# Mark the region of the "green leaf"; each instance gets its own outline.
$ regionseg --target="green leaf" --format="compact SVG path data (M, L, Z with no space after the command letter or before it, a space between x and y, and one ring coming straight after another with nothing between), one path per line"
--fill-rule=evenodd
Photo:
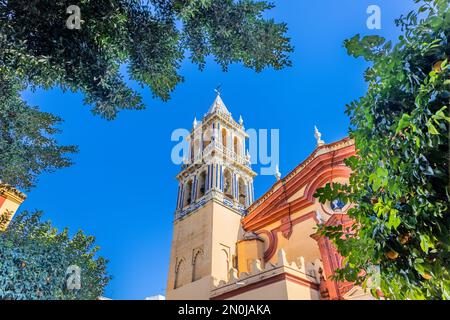
M428 253L428 251L430 247L429 245L430 243L428 235L420 235L420 246L423 252Z
M396 134L397 134L401 131L406 128L410 125L410 116L407 114L403 114L401 119L400 120L396 130Z
M397 229L398 227L401 223L401 219L397 216L398 210L394 209L391 209L389 215L389 219L387 224L388 228L392 228Z
M427 122L428 132L433 135L438 135L439 133L439 132L436 128L431 122Z

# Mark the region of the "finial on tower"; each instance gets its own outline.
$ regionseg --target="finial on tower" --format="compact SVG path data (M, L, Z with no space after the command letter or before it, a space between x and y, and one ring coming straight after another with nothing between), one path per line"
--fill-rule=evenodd
M243 123L243 119L241 115L240 115L239 119L239 123L242 127Z
M317 127L318 126L314 126L315 130L314 135L317 141L317 146L321 146L325 144L325 143L321 138L322 134L319 131Z
M198 124L196 117L194 117L193 126L194 130L197 126Z
M279 170L279 166L277 164L275 168L275 172L274 174L278 182L281 178L281 174Z
M221 88L222 84L220 84L213 90L216 92L217 96L220 96L221 94Z

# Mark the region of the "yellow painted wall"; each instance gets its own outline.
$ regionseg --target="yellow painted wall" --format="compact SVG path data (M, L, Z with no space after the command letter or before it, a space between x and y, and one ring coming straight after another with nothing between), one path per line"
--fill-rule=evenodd
M243 293L232 297L226 300L287 300L288 298L286 285L286 281L279 281L257 289L249 291Z
M304 186L290 197L289 197L287 201L290 202L291 202L298 199L304 195L304 192L306 188L306 185Z
M318 290L312 289L298 284L290 281L287 281L286 283L288 300L319 300L320 298L320 294Z
M207 276L194 282L188 283L181 287L175 290L167 291L166 298L168 300L208 300L210 295L212 280L211 276Z
M184 269L181 275L179 275L180 279L178 283L182 286L191 282L192 278L192 262L194 250L202 250L204 254L202 261L202 269L205 276L211 273L211 266L208 262L212 246L211 243L212 215L212 202L180 220L174 222L173 229L173 233L167 288L167 297L169 300L171 296L170 292L174 290L175 280L175 271L176 265L182 258L184 261ZM204 298L206 299L210 296L205 293Z
M227 281L229 270L233 265L233 261L236 254L236 241L241 238L243 231L241 227L241 222L242 216L222 205L218 203L214 202L213 207L214 208L213 215L212 248L212 275L215 279L214 285L218 285L221 280ZM224 252L228 253L225 256Z
M288 261L295 261L298 257L303 256L306 261L312 262L316 259L321 257L320 253L319 248L316 241L309 236L315 232L316 224L314 220L308 219L292 227L293 230L288 240L283 236L281 232L277 233L278 240L277 251L281 249L285 250ZM269 260L274 263L279 259L275 256Z
M166 293L167 299L188 299L187 293L191 299L209 299L210 289L213 285L218 285L220 281L227 281L229 270L233 265L233 260L236 254L236 242L242 234L241 223L241 215L219 203L211 201L203 207L183 218L174 222L173 236L168 279ZM203 250L203 256L199 268L202 279L192 282L193 268L193 255L199 250ZM176 262L184 259L184 269L180 276L179 286L174 290ZM189 293L192 289L195 293Z
M242 240L237 243L238 270L239 273L244 272L250 272L250 266L253 260L260 260L262 263L262 267L264 267L263 261L264 261L263 257L264 253L264 241L259 239L251 239L249 240Z
M232 297L231 297L226 300L315 300L319 299L319 294L317 290L311 289L305 286L301 285L295 283L290 281L284 280L277 282L248 291L242 293Z

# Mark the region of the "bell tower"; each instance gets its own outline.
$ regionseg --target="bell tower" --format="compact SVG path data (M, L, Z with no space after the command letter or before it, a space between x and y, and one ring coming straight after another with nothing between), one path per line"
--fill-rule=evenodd
M242 117L236 122L222 100L218 91L215 101L200 122L194 119L192 130L187 138L189 145L189 153L185 158L180 172L176 177L179 182L178 194L173 227L173 235L166 295L168 299L209 299L211 289L221 281L227 281L230 268L236 265L236 243L242 231L241 218L246 215L246 208L254 201L253 179L256 174L250 167L250 157L246 147L247 134L243 125Z

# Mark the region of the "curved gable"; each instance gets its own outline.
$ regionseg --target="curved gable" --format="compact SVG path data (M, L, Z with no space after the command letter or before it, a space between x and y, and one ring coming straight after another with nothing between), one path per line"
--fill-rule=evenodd
M344 164L344 160L349 157L355 155L355 148L353 140L347 137L339 141L329 144L317 147L314 152L293 170L284 178L274 184L271 189L251 205L248 209L248 215L242 221L243 228L247 231L257 231L270 224L280 221L285 217L290 215L291 212L295 212L313 205L315 200L313 196L316 189L337 178L343 178L348 179L352 171Z

